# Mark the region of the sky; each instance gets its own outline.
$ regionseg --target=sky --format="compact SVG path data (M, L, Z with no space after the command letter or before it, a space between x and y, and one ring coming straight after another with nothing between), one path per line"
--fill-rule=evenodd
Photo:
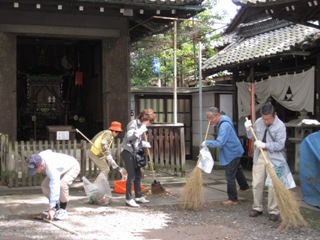
M220 12L223 12L225 9L228 13L228 18L227 16L226 20L230 20L228 19L233 18L237 11L237 7L238 8L232 1L233 0L217 0L216 10Z
M233 0L217 0L217 4L215 10L216 11L220 13L223 13L223 11L227 11L228 15L220 22L222 23L226 23L222 25L220 24L216 26L217 28L221 27L226 24L230 23L232 18L236 15L237 11L237 10L239 7L235 5L232 1Z

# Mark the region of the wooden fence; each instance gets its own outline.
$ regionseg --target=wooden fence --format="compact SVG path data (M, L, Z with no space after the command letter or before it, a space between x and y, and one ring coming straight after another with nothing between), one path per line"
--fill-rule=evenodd
M171 172L176 175L176 174L181 173L181 177L185 175L185 160L186 162L185 145L184 128L183 124L153 124L148 127L148 140L151 144L152 148L150 150L151 159L153 160L154 166L156 170L160 169L164 169Z
M85 176L90 179L94 178L99 174L99 170L88 157L88 151L90 144L83 140L79 141L75 140L63 141L21 141L9 142L8 135L0 133L0 183L9 187L18 187L35 186L40 185L44 177L41 173L34 176L27 176L27 164L25 160L34 153L49 149L58 152L67 154L75 157L79 162L81 169L79 177ZM150 150L150 155L155 171L166 171L176 175L180 172L183 177L185 173L185 156L184 133L183 125L163 124L149 126L148 139L152 146ZM120 147L121 139L116 139L111 148L111 152L118 165L124 167L124 163L121 157ZM120 173L111 169L109 175L109 179L120 179ZM151 166L147 165L147 169Z

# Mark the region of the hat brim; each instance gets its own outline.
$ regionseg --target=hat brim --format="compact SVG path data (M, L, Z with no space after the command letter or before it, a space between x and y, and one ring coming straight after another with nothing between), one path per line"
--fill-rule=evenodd
M32 176L36 174L38 170L38 168L28 168L27 174L30 176Z
M111 127L110 126L109 130L121 132L123 132L123 130L121 128Z

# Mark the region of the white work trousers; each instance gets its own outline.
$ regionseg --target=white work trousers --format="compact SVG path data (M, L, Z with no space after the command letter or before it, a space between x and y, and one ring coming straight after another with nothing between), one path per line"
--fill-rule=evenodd
M262 212L263 212L263 196L265 183L267 175L266 166L264 158L262 154L260 152L257 162L253 164L252 174L253 178L252 184L253 198L254 202L253 203L252 209ZM274 189L273 186L268 186L268 213L270 214L274 214L278 215L279 213L279 209L278 209L276 197L274 193ZM269 162L269 159L266 151L265 155L268 160Z

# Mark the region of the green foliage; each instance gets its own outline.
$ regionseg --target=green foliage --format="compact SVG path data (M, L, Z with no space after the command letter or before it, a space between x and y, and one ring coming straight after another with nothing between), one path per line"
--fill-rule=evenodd
M206 9L206 10L200 13L192 19L177 22L177 47L176 51L177 61L177 76L178 86L182 86L185 78L193 75L196 80L198 78L199 52L199 41L201 41L202 47L202 62L214 55L215 53L211 45L212 41L220 37L220 36L213 27L214 21L219 20L223 17L214 13L213 10L217 0L208 0L203 3ZM173 27L166 33L148 37L132 45L131 58L131 82L132 86L150 86L151 80L161 78L162 86L171 86L174 75L174 30ZM155 58L160 60L160 64L159 75L155 74L152 63Z
M131 84L134 86L146 86L150 85L149 82L154 76L153 72L152 71L152 57L144 55L144 54L143 50L138 54L134 53L136 52L131 53L131 61L130 59L131 67Z

